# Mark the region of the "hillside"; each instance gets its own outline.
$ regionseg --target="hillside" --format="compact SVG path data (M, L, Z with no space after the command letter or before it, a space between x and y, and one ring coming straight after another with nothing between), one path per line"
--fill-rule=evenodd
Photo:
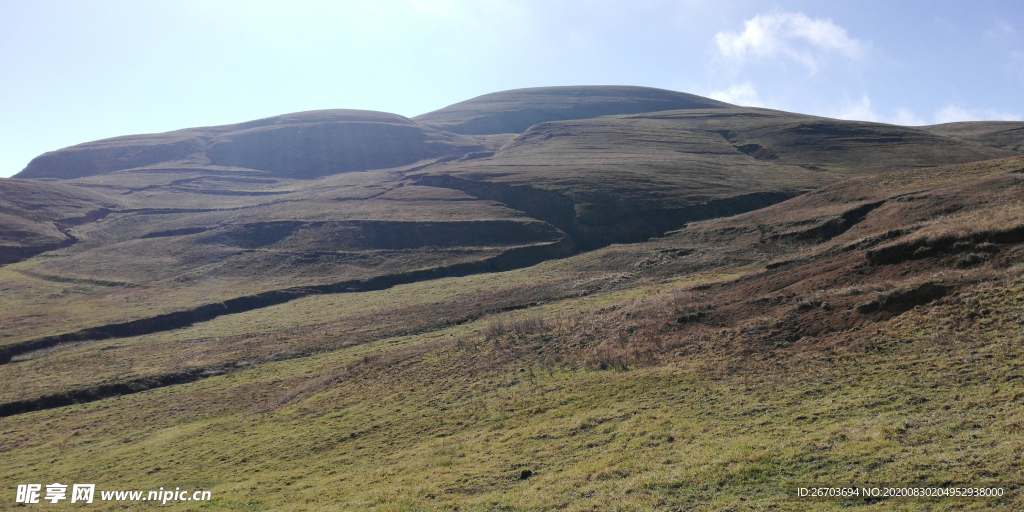
M78 187L63 184L14 179L0 180L0 264L11 263L37 254L73 244L78 240L69 233L70 227L95 221L121 205L116 199Z
M1024 122L998 121L980 121L978 122L958 122L927 126L922 128L936 134L953 137L986 146L1017 151L1024 151Z
M244 167L283 176L309 178L347 172L395 167L426 159L485 150L476 140L427 128L398 115L377 112L350 110L324 110L283 115L239 124L180 130L166 133L120 137L87 143L47 153L32 160L26 168L14 177L71 179L142 167L173 168L190 168L208 166Z
M47 345L84 329L142 321L170 328L188 320L168 321L161 315L207 318L216 304L235 298L255 307L381 278L392 284L422 278L419 273L440 276L513 268L612 244L640 242L702 219L731 215L765 207L849 176L999 157L1014 153L910 128L832 120L759 109L724 108L712 110L690 110L541 123L508 141L495 154L478 152L417 161L409 165L371 171L346 171L315 179L296 179L296 173L271 173L272 164L258 159L246 167L168 162L63 181L123 205L105 212L103 222L84 224L68 231L79 243L13 269L0 317L9 323L0 344ZM291 120L313 123L306 130L321 130L312 112L216 128L227 137L292 129ZM84 300L68 302L50 291L53 283L79 282ZM263 151L289 153L295 144L265 139ZM349 122L337 111L328 111L326 125ZM359 113L357 119L403 119Z
M390 172L345 173L319 180L307 181L251 176L240 180L238 170L217 175L176 172L137 171L71 181L87 192L117 197L123 207L106 211L102 221L78 225L67 231L78 243L4 269L5 299L0 312L7 326L0 335L0 345L183 311L190 322L199 310L236 298L255 307L314 293L357 286L378 286L439 276L512 268L574 253L573 242L557 228L505 206L446 189L419 186L395 179ZM75 283L75 300L69 301L62 292L67 283ZM176 324L156 321L166 329Z
M542 122L593 118L602 116L688 109L724 108L732 105L695 95L659 89L625 86L567 86L520 89L488 94L457 103L436 111L414 117L415 121L449 132L471 135L521 133L531 126Z
M357 111L309 112L226 126L96 141L48 153L34 160L18 179L0 180L0 448L6 463L0 474L8 482L96 481L98 489L210 489L212 502L167 504L169 510L795 510L1020 510L1021 415L1024 294L1024 163L1012 124L970 123L913 128L731 106L672 91L600 87L529 89L484 96L415 119ZM1002 487L999 498L798 498L794 489L808 485ZM455 133L458 129L533 121L516 132ZM97 502L96 510L119 510L130 503Z
M851 176L1003 157L1015 154L916 129L882 124L834 120L760 109L726 108L711 110L688 110L537 124L507 143L492 157L425 168L410 175L419 183L462 190L479 197L500 201L550 223L571 234L579 247L594 248L613 243L641 241L682 226L687 222L759 208Z

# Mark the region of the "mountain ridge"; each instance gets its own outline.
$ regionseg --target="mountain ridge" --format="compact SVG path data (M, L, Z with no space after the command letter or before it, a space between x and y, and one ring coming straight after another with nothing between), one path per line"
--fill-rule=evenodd
M174 166L201 168L205 166L243 167L278 175L312 178L338 173L399 166L426 159L487 149L472 139L427 128L399 115L370 111L335 109L287 114L234 124L209 127L190 128L155 134L116 137L85 143L46 153L32 160L15 178L54 178L71 179L132 169Z

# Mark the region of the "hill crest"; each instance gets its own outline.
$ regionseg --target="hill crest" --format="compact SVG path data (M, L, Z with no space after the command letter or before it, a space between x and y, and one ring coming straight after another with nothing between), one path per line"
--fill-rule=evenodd
M563 86L518 89L487 94L412 118L418 122L455 133L471 135L481 135L505 133L520 133L539 122L582 119L611 115L632 114L672 110L732 107L730 104L691 94L655 88L631 86Z
M142 167L193 167L216 166L243 167L291 177L308 178L339 173L400 166L425 159L456 155L487 149L475 140L423 126L400 115L371 111L337 109L292 113L235 124L207 127L190 128L163 133L125 136L93 141L46 153L33 159L16 178L48 178L71 179Z

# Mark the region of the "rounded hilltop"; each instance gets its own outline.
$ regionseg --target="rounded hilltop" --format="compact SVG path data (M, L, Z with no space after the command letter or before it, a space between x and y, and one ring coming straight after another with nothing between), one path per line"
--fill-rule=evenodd
M401 166L424 159L471 152L482 149L475 140L426 127L399 115L374 111L334 109L293 113L235 124L185 129L162 133L118 137L85 143L45 153L35 158L15 177L71 179L143 167L201 168L205 166L223 166L247 168L292 177L307 178L347 172Z
M484 135L504 133L521 133L534 124L551 121L584 119L608 115L636 114L649 112L733 107L730 104L691 94L661 89L635 86L562 86L518 89L486 94L413 118L417 122L455 133L469 135Z

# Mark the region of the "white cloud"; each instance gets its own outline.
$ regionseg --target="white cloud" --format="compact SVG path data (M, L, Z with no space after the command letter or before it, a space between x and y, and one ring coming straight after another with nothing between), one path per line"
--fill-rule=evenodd
M872 106L871 101L867 94L863 94L859 101L853 102L849 102L829 114L829 117L840 119L865 121L885 123L906 126L918 126L928 124L926 121L919 117L912 111L906 108L896 108L894 115L889 116L878 113Z
M981 120L976 111L972 111L950 104L935 112L934 115L935 123L937 124L961 121L974 121Z
M1021 35L1015 27L1005 21L996 21L993 28L985 32L985 36L993 45L996 50L1001 52L1005 52L1006 58L1002 68L1008 73L1018 78L1024 79L1024 35Z
M1011 24L1002 20L996 21L993 28L985 32L985 36L990 39L998 39L1013 38L1016 34L1016 28Z
M1023 119L1021 115L1012 113L996 111L991 109L980 110L963 108L952 104L948 104L934 113L934 120L936 124L964 121L998 120L1001 121L1019 121Z
M1007 59L1003 67L1005 71L1020 78L1024 78L1024 51L1011 51L1007 57Z
M929 124L923 119L919 117L910 110L903 108L896 108L896 115L891 123L904 126L919 126Z
M830 111L825 115L838 119L877 122L908 126L919 126L929 124L938 124L963 121L980 121L985 120L1018 121L1024 119L1021 115L989 109L968 109L950 103L932 114L933 122L930 123L919 117L911 110L904 108L896 108L894 115L887 115L879 114L872 106L870 98L865 93L857 102L848 102L837 109Z
M879 122L879 116L874 111L871 106L871 100L865 93L858 102L852 103L848 103L835 112L832 117L839 119L850 120L855 120Z
M750 56L765 58L788 58L803 64L814 74L833 54L853 60L859 60L866 56L870 47L869 43L849 37L846 30L829 19L813 19L802 13L775 12L771 14L761 14L745 22L744 32L718 32L715 37L715 42L722 57L737 61L744 61Z
M752 83L746 82L747 83L733 85L726 89L713 91L707 95L710 98L741 106L759 107L763 107L764 103L760 98L756 89Z

